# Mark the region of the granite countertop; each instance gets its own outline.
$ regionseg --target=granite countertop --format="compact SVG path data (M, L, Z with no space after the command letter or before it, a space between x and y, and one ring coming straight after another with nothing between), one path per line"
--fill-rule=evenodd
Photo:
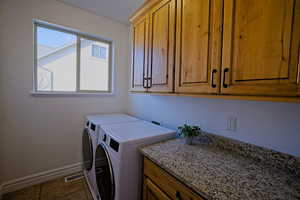
M235 200L251 200L256 199L271 200L285 200L300 199L300 192L299 159L269 150L265 150L259 147L248 145L227 145L228 146L238 148L237 152L231 149L221 148L222 145L226 146L224 140L217 145L200 144L194 145L187 145L183 144L182 139L174 139L141 148L141 153L157 164L206 199ZM247 153L249 153L251 148L251 153L256 155L249 157ZM249 149L245 154L241 153ZM262 157L267 154L266 158Z

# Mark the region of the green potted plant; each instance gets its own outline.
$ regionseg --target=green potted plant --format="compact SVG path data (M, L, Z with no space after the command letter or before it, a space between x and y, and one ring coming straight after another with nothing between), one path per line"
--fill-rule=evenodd
M178 128L178 132L179 136L180 136L184 138L185 144L187 144L191 145L194 137L196 137L202 134L202 131L200 127L198 126L192 126L185 124L183 126L179 126Z

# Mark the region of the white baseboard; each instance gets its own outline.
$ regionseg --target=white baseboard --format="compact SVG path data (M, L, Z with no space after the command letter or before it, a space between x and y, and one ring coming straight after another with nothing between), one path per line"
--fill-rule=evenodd
M77 163L70 165L66 166L55 169L42 172L34 174L21 178L16 179L9 181L3 183L0 188L0 193L4 194L7 193L11 192L30 186L48 181L57 178L64 176L81 171L82 171L82 163ZM0 195L0 199L1 199L1 195Z

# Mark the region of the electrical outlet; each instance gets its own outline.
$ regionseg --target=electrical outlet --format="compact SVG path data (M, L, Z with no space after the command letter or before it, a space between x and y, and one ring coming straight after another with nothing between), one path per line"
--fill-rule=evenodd
M227 126L226 130L234 132L236 132L237 128L237 117L229 117L227 120Z
M161 123L156 121L150 121L154 124L157 125L161 125Z
M163 121L151 121L152 123L157 125L162 126L163 125Z

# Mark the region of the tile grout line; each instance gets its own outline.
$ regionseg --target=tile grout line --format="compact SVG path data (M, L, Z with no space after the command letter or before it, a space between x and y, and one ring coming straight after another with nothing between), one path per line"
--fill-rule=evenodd
M89 193L89 192L85 187L84 189L85 195L87 200L90 200L89 196L90 198Z
M41 200L41 194L42 188L42 184L38 184L40 185L39 188L39 200Z
M91 194L86 182L86 181L83 177L84 189L86 197L87 200L90 200L90 196Z
M72 191L64 191L66 192L63 197L66 198L70 195L75 194L82 191L84 199L81 200L92 200L89 198L89 194L86 192L89 192L85 186L85 181L86 180L82 179L78 181L79 182L75 184L78 186L80 186L80 188L72 188L76 190ZM45 192L45 188L48 182L43 182L45 183L36 184L38 185L28 187L28 188L35 187L39 187L37 188L36 189L36 197L33 199L40 200L44 200L43 193ZM16 193L18 191L16 191L12 193ZM57 180L59 179L55 179L53 180ZM63 183L66 184L68 183ZM4 200L3 197L2 199Z

